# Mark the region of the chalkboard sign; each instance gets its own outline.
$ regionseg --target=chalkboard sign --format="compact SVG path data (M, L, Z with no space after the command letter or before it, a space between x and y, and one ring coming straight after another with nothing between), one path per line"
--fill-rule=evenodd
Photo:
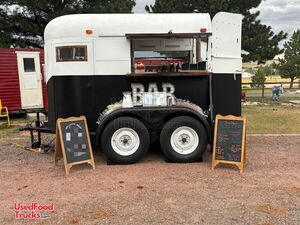
M63 157L66 173L68 174L71 167L75 165L86 163L90 164L94 170L95 166L92 151L91 145L89 137L86 119L83 115L80 117L73 117L65 119L61 119L61 118L57 120L56 133L55 158L55 166L59 159Z
M214 138L213 151L212 168L214 169L216 165L220 163L224 163L236 165L240 170L241 174L243 172L243 168L245 159L245 138L246 118L244 117L226 116L216 115Z

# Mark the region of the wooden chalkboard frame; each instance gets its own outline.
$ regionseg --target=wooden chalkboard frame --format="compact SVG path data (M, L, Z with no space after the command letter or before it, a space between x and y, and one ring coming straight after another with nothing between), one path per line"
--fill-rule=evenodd
M94 170L95 168L95 164L92 149L89 135L88 130L87 122L85 116L81 116L79 117L72 117L64 119L60 118L57 120L56 127L56 140L54 158L55 165L57 165L59 159L63 158L65 170L66 174L68 175L70 170L72 166L87 163L91 165ZM63 136L61 128L61 123L66 122L76 122L78 121L83 121L84 123L86 133L87 137L86 136L90 155L90 159L86 160L69 163L67 162L67 158L65 150L65 147L63 143Z
M242 174L244 170L244 166L246 159L246 117L244 116L238 117L230 115L226 116L218 115L216 115L215 125L214 134L213 148L212 165L212 169L214 169L217 165L221 163L223 164L227 164L236 165L239 169ZM216 157L216 148L217 140L218 126L219 120L238 121L243 121L242 137L241 156L241 161L239 162L224 160L217 160Z

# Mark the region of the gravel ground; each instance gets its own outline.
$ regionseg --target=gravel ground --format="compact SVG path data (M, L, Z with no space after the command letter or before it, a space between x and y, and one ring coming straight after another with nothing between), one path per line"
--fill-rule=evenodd
M16 142L28 145L28 138L20 135L11 139L0 139L0 203L1 207L0 224L151 224L257 224L261 225L282 224L300 224L300 136L269 137L263 136L252 136L247 138L247 161L243 175L233 166L221 166L211 171L211 153L207 152L202 163L182 164L166 163L163 155L158 151L149 151L141 162L133 165L123 165L107 166L104 156L99 151L94 150L96 170L91 170L89 165L76 166L71 169L69 177L65 175L62 161L55 167L53 161L53 153L47 154L42 154L26 151L9 143ZM28 204L35 201L41 204L54 204L54 212L41 212L51 217L47 219L15 219L13 204L18 203Z

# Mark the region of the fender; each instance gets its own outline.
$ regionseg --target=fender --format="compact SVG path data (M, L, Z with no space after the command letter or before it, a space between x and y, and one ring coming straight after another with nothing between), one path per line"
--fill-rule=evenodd
M142 107L124 108L120 108L116 109L105 115L101 117L98 122L99 125L96 132L96 138L95 143L98 147L101 135L104 129L108 123L115 119L119 117L126 116L132 117L138 119L145 124L148 129L148 124L152 124L152 121L156 118L161 121L165 124L166 122L175 117L184 115L193 117L197 119L202 123L205 128L207 132L208 137L208 141L211 145L213 136L211 127L207 121L207 116L206 116L193 109L182 106L171 106L167 107Z

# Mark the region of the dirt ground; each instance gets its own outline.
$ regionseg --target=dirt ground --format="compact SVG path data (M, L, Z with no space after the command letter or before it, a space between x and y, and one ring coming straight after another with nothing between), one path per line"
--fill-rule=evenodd
M178 164L166 163L163 155L158 151L151 150L140 163L132 165L122 165L108 166L102 153L94 149L96 165L96 170L92 170L89 165L77 166L71 169L70 175L66 176L62 162L58 166L54 166L53 159L53 153L47 154L41 154L26 151L10 143L14 142L28 144L29 138L18 135L9 139L0 139L0 203L1 207L0 224L132 224L256 224L260 225L283 224L300 224L300 136L277 136L273 137L259 136L252 136L247 138L247 162L242 176L234 166L221 166L211 171L211 155L209 151L205 154L203 162L188 164ZM47 219L16 219L13 207L14 203L28 204L34 202L41 204L54 204L54 212L40 212L45 216L51 216Z

